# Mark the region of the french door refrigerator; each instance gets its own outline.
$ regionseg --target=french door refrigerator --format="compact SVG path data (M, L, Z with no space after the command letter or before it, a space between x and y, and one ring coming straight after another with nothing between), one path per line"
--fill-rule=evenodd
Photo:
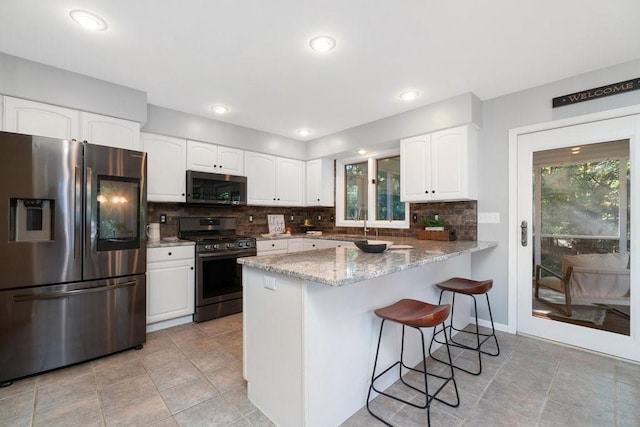
M73 140L63 140L0 132L0 383L36 373L80 362L139 345L145 342L146 304L146 244L145 225L146 203L146 153L94 145Z

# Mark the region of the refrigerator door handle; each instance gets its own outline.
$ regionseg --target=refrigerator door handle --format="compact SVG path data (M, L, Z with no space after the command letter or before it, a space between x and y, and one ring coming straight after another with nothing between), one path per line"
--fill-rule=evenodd
M74 205L74 259L79 259L81 256L80 250L81 252L82 221L81 223L82 215L82 192L81 171L79 167L75 167L74 174L74 198L75 196Z
M21 302L39 300L44 300L55 299L86 294L110 291L119 288L136 286L137 282L135 281L129 281L120 283L98 287L80 289L68 291L45 293L41 294L23 295L15 295L13 298L15 302Z

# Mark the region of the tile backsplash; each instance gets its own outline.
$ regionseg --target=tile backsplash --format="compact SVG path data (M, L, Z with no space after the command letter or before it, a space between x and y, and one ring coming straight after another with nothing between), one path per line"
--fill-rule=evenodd
M178 218L182 216L231 216L237 218L237 234L255 236L268 232L267 214L283 214L285 221L285 226L292 228L294 232L304 232L309 229L320 230L327 233L350 234L362 234L362 228L350 227L336 227L332 217L335 213L335 208L329 207L291 207L287 208L251 206L233 207L211 207L189 206L185 204L171 203L160 203L148 202L147 223L159 222L160 214L167 214L167 223L160 226L161 237L171 237L177 235ZM451 229L455 229L459 240L477 240L477 201L464 201L462 202L416 203L410 203L410 229L379 229L379 235L411 237L415 236L417 230L422 229L422 219L426 217L433 217L436 213L445 220L446 226ZM306 218L313 224L313 228L308 228L301 226ZM253 221L249 221L251 215ZM416 221L412 221L415 215Z

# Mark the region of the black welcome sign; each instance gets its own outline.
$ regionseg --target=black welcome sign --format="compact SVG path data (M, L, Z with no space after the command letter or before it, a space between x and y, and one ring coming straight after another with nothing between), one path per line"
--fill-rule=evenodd
M553 99L553 108L564 106L590 100L618 94L640 89L640 78L636 78L634 79L625 81L579 92L554 98Z

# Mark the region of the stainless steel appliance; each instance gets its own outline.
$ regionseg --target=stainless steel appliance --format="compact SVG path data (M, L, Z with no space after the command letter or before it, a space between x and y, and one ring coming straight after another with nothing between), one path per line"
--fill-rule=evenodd
M242 176L238 176L201 172L188 170L186 173L186 185L187 203L203 205L246 205L247 201L247 178Z
M237 262L237 258L257 255L256 239L248 237L239 237L235 235L236 227L236 219L232 217L180 217L179 222L179 238L196 241L196 295L194 321L200 322L224 316L242 311L242 268Z
M28 375L79 362L140 345L145 342L146 304L145 272L146 268L145 214L146 210L146 153L111 148L72 141L0 132L0 335L0 383Z

